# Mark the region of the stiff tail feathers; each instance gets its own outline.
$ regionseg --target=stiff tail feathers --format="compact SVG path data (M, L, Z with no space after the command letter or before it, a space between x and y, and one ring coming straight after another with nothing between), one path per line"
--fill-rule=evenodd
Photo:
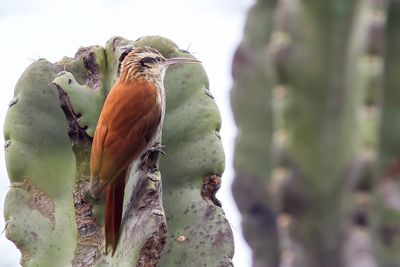
M109 246L111 246L112 252L111 256L113 256L119 239L120 233L120 229L122 217L123 204L126 173L124 170L119 177L110 184L107 188L106 194L105 215L105 240L106 244L105 249L106 254L107 254Z

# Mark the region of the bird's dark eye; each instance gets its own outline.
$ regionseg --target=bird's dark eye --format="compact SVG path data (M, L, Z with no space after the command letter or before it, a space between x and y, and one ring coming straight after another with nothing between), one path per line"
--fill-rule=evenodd
M155 59L151 57L144 57L144 58L140 60L140 63L142 67L145 67L150 68L150 66L146 64L150 64L155 62Z
M158 62L161 62L162 61L161 57L157 57L154 59Z

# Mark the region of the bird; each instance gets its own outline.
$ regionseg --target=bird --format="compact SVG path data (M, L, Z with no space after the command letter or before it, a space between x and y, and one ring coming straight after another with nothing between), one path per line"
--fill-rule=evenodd
M154 146L162 129L166 106L166 100L163 82L166 70L170 65L182 63L201 63L193 58L171 58L167 59L155 49L148 47L127 47L119 59L119 76L106 98L100 114L94 134L90 156L90 193L96 199L105 191L106 197L104 218L105 226L105 254L111 246L111 256L114 255L119 239L122 216L125 182L128 171L132 163L139 160L146 151Z

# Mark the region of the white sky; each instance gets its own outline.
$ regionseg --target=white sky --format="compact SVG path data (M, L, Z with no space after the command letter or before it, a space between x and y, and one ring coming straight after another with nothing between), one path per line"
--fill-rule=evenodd
M112 36L121 36L134 40L145 35L160 35L171 39L182 48L187 48L202 61L210 80L211 89L221 111L223 122L221 131L226 155L226 167L218 197L222 202L227 217L232 226L235 237L235 251L234 264L238 267L250 266L251 254L240 233L240 217L233 200L230 189L233 173L232 166L233 140L236 131L229 106L229 91L232 83L230 74L232 55L241 38L246 12L254 0L170 0L166 1L160 0L113 0L0 0L0 71L1 75L0 106L0 119L3 124L9 101L12 99L14 87L19 77L27 66L40 57L45 58L53 62L60 60L64 55L72 57L80 46L103 45ZM19 266L20 255L14 244L6 238L4 232L0 237L0 267L10 267ZM2 216L4 200L9 184L4 161L4 153L0 153L0 216ZM0 233L4 228L4 220L0 218Z

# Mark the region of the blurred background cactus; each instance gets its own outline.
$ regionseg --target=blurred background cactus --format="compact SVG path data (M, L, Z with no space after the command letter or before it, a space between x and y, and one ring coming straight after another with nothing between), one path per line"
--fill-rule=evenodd
M364 1L258 0L248 13L243 39L234 56L232 68L234 83L231 93L231 102L238 130L235 148L235 178L232 189L243 218L243 233L253 252L253 266L306 266L310 267L359 266L400 266L399 246L400 242L400 204L399 179L400 175L399 120L399 67L400 5L398 1L373 0Z
M89 170L88 164L91 142L99 114L108 91L117 78L119 58L123 46L129 44L156 48L166 57L191 57L189 53L180 49L170 40L157 36L146 36L134 42L120 37L110 38L105 47L95 46L80 48L73 59L66 57L54 64L42 58L36 61L23 73L16 86L14 97L10 104L4 127L6 150L6 163L11 185L5 201L6 236L15 243L22 253L21 264L27 266L154 266L178 266L230 266L233 255L233 235L215 194L219 189L224 168L224 154L219 135L221 118L209 88L207 75L201 65L172 66L167 72L165 80L167 99L167 113L163 133L167 156L160 158L154 151L136 173L130 174L126 192L121 237L114 257L104 255L103 211L104 199L94 200L87 194ZM153 173L153 168L159 168L159 172Z

